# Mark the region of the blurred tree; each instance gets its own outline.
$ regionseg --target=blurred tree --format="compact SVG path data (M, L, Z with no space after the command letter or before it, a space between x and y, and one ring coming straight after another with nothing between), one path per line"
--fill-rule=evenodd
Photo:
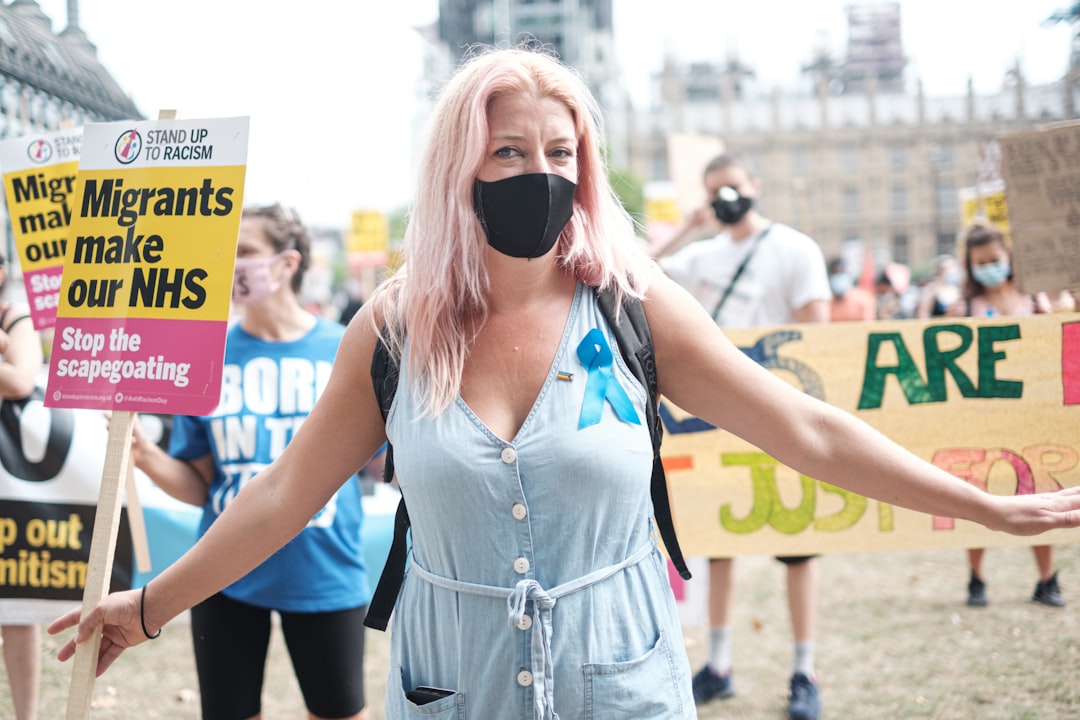
M644 200L643 191L644 183L628 170L609 169L609 179L611 185L626 211L632 216L639 228L643 227L645 219L644 214Z

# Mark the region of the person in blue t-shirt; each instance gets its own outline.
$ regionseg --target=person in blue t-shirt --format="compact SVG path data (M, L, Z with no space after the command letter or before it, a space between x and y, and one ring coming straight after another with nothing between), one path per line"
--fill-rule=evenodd
M244 209L240 226L232 299L242 312L227 336L220 403L209 417L175 417L168 454L144 436L136 424L132 449L136 465L171 496L204 508L198 536L205 534L247 482L282 453L325 387L344 328L304 310L297 295L310 258L310 237L294 212L277 205ZM273 612L277 612L297 679L312 718L367 719L363 686L364 618L371 595L361 546L362 503L356 475L344 484L294 539L245 576L191 609L191 623L204 720L243 720L260 717L262 686Z

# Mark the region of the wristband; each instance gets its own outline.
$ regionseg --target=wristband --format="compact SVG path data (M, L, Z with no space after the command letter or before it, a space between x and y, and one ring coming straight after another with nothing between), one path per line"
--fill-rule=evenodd
M156 633L150 634L147 629L145 622L144 607L145 609L145 596L148 583L142 587L140 603L140 620L143 632L147 639L155 639L159 637L161 633L161 628L158 629Z

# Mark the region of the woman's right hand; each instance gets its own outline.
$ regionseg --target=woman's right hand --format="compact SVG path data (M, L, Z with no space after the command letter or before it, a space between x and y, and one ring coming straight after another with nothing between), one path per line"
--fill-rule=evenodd
M143 627L141 589L110 594L100 602L84 617L80 618L81 608L76 608L56 619L47 628L48 633L54 635L74 626L78 626L74 636L61 646L57 654L59 661L65 661L74 656L77 646L91 639L96 629L101 628L101 641L98 653L96 676L100 676L119 656L126 649L141 643L148 639ZM159 629L155 624L153 631Z

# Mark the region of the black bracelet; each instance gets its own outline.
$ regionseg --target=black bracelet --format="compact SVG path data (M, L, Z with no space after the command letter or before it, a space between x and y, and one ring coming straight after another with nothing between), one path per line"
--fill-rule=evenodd
M161 633L161 628L158 629L156 633L152 634L149 633L145 624L145 617L144 613L145 603L145 596L148 583L142 587L140 605L140 620L144 634L149 639L155 639L159 637Z

